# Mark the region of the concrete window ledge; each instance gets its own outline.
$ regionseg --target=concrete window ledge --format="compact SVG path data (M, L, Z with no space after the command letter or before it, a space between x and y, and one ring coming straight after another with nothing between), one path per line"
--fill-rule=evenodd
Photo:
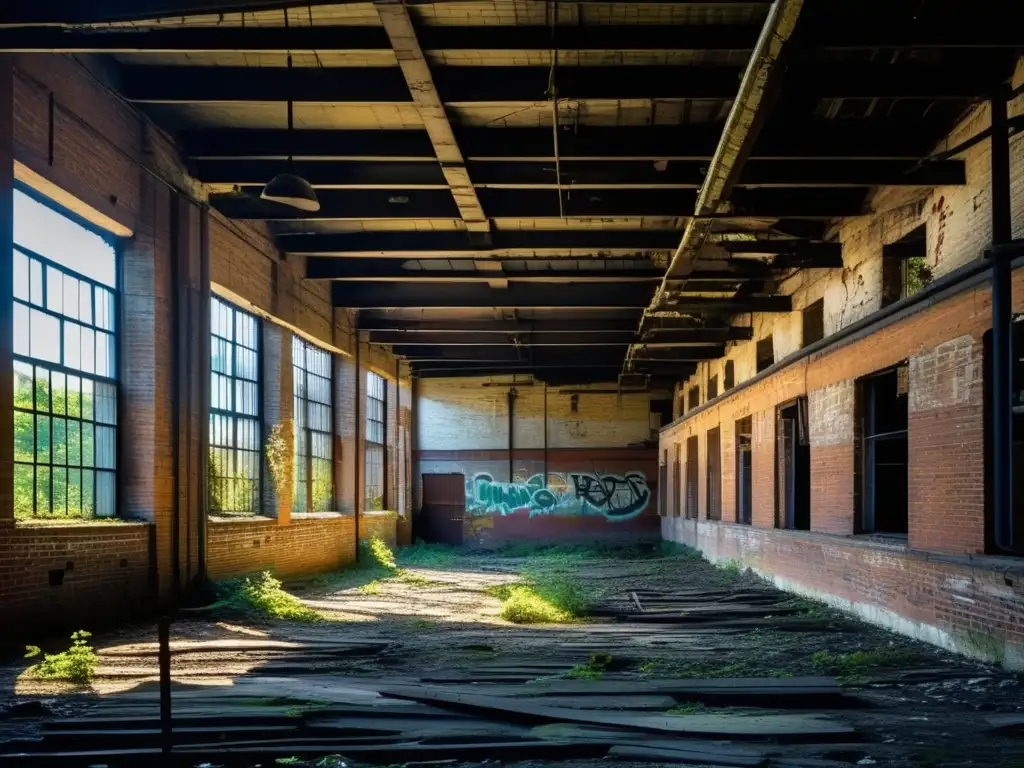
M346 513L334 511L326 511L324 512L300 513L292 513L291 520L329 519L345 517L350 517L351 513Z
M243 516L218 516L210 515L208 518L209 522L216 525L227 524L241 524L263 522L268 522L272 523L276 522L276 518L261 515Z
M396 517L400 514L396 511L384 510L376 510L372 511L367 511L359 513L363 517L385 517L394 516Z
M87 528L91 530L102 529L124 529L146 527L154 525L149 521L114 518L82 518L65 520L61 519L50 520L46 519L23 519L15 520L13 526L14 530L51 530L60 531L77 528Z

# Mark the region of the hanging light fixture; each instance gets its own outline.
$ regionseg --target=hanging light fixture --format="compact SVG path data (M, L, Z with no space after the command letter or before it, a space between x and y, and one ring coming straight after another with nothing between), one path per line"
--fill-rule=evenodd
M314 189L307 180L291 172L293 164L293 103L290 98L287 103L287 138L289 149L286 172L278 174L265 186L261 194L261 198L307 212L315 212L320 210L320 204ZM290 48L287 57L287 69L290 74L292 68L292 56ZM285 10L285 30L289 28L287 10Z

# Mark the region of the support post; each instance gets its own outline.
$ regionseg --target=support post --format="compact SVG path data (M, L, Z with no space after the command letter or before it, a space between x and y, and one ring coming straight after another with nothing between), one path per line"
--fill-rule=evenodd
M13 363L14 314L13 291L13 272L8 259L0 272L0 331L0 363L6 373L0 379L0 443L4 448L0 453L0 528L14 525L15 502L14 495L14 468L12 447L14 443L13 412L14 397L12 369ZM0 165L3 175L0 179L0 251L9 259L13 251L13 126L14 97L13 92L13 56L0 54Z
M1011 218L1009 144L1007 117L1007 91L1002 87L990 102L991 120L992 247L990 254L993 263L992 280L992 406L993 470L994 538L997 546L1004 550L1013 549L1014 539L1013 523L1012 428L1013 375L1011 253L1007 246L1012 239Z
M354 358L355 372L355 401L354 405L355 437L354 488L355 492L354 509L355 560L358 564L360 557L360 513L364 500L364 494L361 486L362 474L361 462L365 461L365 448L362 418L361 384L362 374L360 361L361 341L361 336L358 326L355 330L355 354Z

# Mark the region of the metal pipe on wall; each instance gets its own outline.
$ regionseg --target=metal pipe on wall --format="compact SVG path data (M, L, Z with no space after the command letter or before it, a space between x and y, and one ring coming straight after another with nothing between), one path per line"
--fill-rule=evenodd
M1013 338L1011 261L1013 257L1012 236L1010 167L1007 105L1008 89L1003 88L990 100L991 122L992 247L989 253L993 265L992 282L992 432L994 539L998 548L1012 552L1015 544L1013 497Z
M355 556L356 563L360 559L359 536L360 532L359 517L362 504L362 492L360 486L361 479L360 462L361 413L360 384L361 377L360 356L360 333L357 327L355 333L355 353L354 357L355 373L355 392L354 415L355 428L354 433L355 450L354 471L354 522Z

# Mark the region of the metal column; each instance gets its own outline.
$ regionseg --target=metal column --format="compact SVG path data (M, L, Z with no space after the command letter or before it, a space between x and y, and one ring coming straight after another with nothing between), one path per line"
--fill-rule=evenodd
M994 538L999 549L1011 550L1014 543L1013 518L1013 441L1012 431L1013 367L1011 267L1012 247L1009 147L1007 116L1007 91L1001 89L991 101L992 248L989 255L992 260L992 407Z

